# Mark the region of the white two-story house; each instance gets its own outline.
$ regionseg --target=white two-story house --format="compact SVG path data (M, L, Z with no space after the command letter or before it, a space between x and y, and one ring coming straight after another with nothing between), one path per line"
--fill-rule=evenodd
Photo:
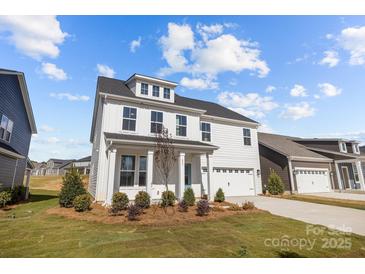
M97 201L110 204L114 192L125 192L132 201L139 190L147 191L153 199L160 199L165 188L154 164L154 150L156 143L156 135L164 126L172 136L177 159L169 180L169 190L174 191L178 198L181 198L185 189L190 186L198 198L205 194L212 200L218 188L222 188L226 196L237 196L256 195L262 192L257 132L258 123L237 113L215 103L182 97L175 93L176 83L138 74L134 74L126 81L102 77L98 77L90 140L93 144L91 162L89 191Z

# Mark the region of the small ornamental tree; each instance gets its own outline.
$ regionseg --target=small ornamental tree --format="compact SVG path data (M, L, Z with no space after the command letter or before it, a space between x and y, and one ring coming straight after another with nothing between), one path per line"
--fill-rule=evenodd
M183 199L186 203L189 206L193 206L195 203L195 195L193 189L189 187L190 188L187 188L184 192Z
M283 194L284 192L284 185L282 180L280 176L272 169L270 169L270 174L268 180L267 191L272 195L276 195Z
M162 179L166 189L166 191L169 191L168 186L170 176L174 166L177 160L177 158L175 154L175 150L173 145L172 136L168 134L168 130L166 128L162 128L160 133L156 134L156 140L154 156L155 165Z
M225 200L225 196L223 191L222 188L219 188L218 191L217 191L215 196L214 199L215 202L224 202Z
M79 173L78 173L76 169L72 168L71 169L63 178L63 183L59 197L59 203L61 207L72 207L74 199L78 196L86 193L82 180Z

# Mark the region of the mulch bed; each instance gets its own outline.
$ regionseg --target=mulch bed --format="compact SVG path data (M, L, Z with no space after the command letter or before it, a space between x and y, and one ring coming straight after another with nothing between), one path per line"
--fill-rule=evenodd
M179 225L210 220L240 214L249 214L255 212L262 212L258 209L234 211L222 207L232 205L226 202L220 204L214 203L212 204L213 208L207 216L200 216L196 215L196 206L189 207L188 212L179 212L177 206L167 208L167 210L157 206L152 206L151 208L145 209L136 221L129 221L127 218L127 211L122 211L120 215L113 216L109 214L108 209L99 204L93 204L91 210L84 212L77 212L72 208L60 208L60 207L48 209L47 214L56 215L72 219L99 222L109 224L130 224L154 226L164 226Z

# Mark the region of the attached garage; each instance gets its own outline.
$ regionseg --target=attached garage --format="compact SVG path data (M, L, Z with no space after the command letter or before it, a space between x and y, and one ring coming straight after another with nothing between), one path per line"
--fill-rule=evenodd
M226 168L214 168L212 175L214 190L214 194L220 187L224 192L226 196L250 196L255 195L254 173L253 169Z
M310 168L301 168L299 167L294 169L295 178L297 185L297 189L298 193L313 193L328 192L331 190L330 185L330 175L328 169Z

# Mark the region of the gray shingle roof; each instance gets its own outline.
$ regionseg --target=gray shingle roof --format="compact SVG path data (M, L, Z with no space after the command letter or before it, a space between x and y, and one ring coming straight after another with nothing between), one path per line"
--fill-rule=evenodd
M255 121L240 114L222 106L216 103L200 100L190 98L181 96L175 93L175 103L170 103L166 102L166 104L172 104L180 106L187 107L204 110L206 111L205 114L207 115L225 118L237 120L254 123L259 123ZM121 80L104 77L98 76L97 92L100 93L101 92L116 95L136 98L135 94L131 91L125 83L125 81ZM142 99L154 101L156 100L144 98Z
M106 139L123 140L138 141L153 142L153 144L156 140L156 138L149 136L144 136L125 134L111 133L105 132L104 134ZM175 144L188 145L203 146L209 148L209 147L213 148L217 148L215 146L205 143L197 141L185 140L174 139L171 141Z
M303 157L323 159L330 159L326 157L312 151L308 149L303 145L297 143L291 140L291 137L280 135L264 133L258 133L259 143L284 155L287 156Z

